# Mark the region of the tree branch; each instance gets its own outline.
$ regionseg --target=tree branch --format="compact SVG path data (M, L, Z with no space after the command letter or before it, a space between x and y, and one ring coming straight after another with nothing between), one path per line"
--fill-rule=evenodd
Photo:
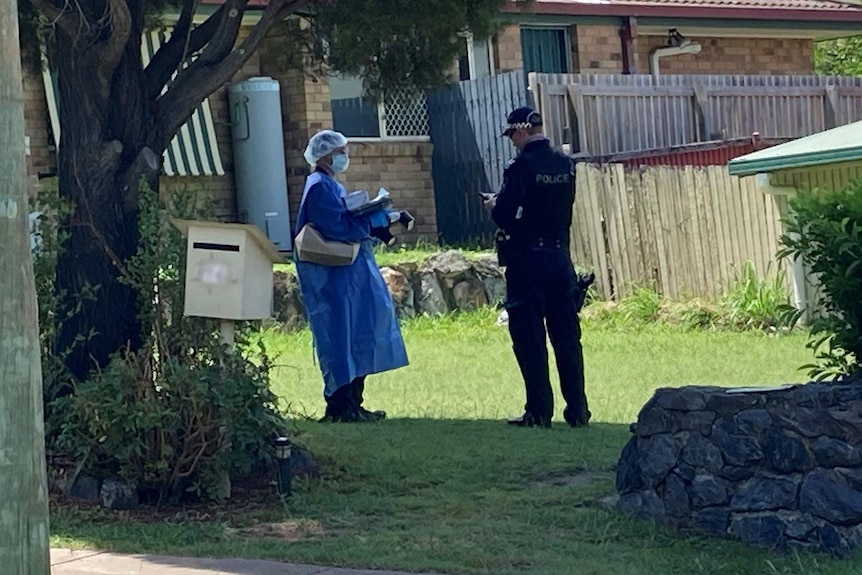
M145 76L144 80L148 99L155 100L159 95L171 76L175 72L186 57L202 49L212 38L218 28L224 6L220 6L218 10L201 25L191 29L191 23L198 0L185 0L182 13L169 41L161 46L145 69Z
M110 77L122 58L131 33L132 25L132 17L126 0L107 0L110 12L110 25L111 31L102 51L99 56L99 68L105 77Z
M158 99L161 112L159 124L149 145L157 153L163 152L172 137L204 99L224 84L246 63L272 26L284 15L292 13L310 3L312 0L270 0L260 20L252 29L248 37L235 49L223 58L209 65L200 62L200 58L192 65L181 71L170 89Z
M240 28L242 19L248 0L226 0L223 6L224 9L220 15L218 28L210 41L192 66L206 66L217 63L227 57L233 48Z
M70 38L76 38L84 27L84 21L81 16L81 14L74 11L68 2L64 2L64 7L57 7L51 0L30 0L33 6L44 16L49 20L51 25L55 25L62 29Z

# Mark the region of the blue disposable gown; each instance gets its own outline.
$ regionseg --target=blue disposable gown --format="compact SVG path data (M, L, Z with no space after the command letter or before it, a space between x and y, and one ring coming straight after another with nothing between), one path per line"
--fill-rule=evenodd
M344 187L328 174L318 170L307 178L295 229L299 230L310 221L325 239L361 243L361 248L354 263L348 266L329 266L296 261L299 282L324 380L324 393L328 398L340 387L348 384L358 377L395 369L408 365L407 354L391 297L371 250L373 241L369 234L370 224L367 218L351 216L346 208Z

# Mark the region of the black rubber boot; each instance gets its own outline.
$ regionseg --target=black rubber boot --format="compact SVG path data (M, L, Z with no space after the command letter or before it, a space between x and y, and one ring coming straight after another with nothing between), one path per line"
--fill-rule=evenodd
M386 418L386 414L385 411L372 411L365 409L362 405L364 401L363 394L364 396L365 378L364 376L355 379L351 385L353 392L353 403L359 414L360 418L366 421L374 422L382 420Z
M342 422L355 422L360 421L360 416L353 397L354 391L352 385L346 385L339 388L335 393L330 396L325 397L327 405L325 415L320 421L329 423Z

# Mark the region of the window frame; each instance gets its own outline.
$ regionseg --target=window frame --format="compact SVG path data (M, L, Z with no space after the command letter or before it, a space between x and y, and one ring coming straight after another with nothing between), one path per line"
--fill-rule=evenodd
M560 31L563 33L564 43L566 73L563 74L571 74L573 69L573 53L572 36L571 31L573 26L569 25L546 23L519 24L519 39L522 40L521 32L524 30L544 30L542 31L553 30ZM521 47L522 58L523 58L524 48L522 41ZM526 75L528 72L526 66L523 66Z

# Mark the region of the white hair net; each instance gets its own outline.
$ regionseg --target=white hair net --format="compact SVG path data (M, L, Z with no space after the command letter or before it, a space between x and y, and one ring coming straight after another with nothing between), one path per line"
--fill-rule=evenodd
M348 140L342 133L330 130L323 130L311 137L303 156L309 165L315 166L318 160L326 156L335 150L348 145Z

